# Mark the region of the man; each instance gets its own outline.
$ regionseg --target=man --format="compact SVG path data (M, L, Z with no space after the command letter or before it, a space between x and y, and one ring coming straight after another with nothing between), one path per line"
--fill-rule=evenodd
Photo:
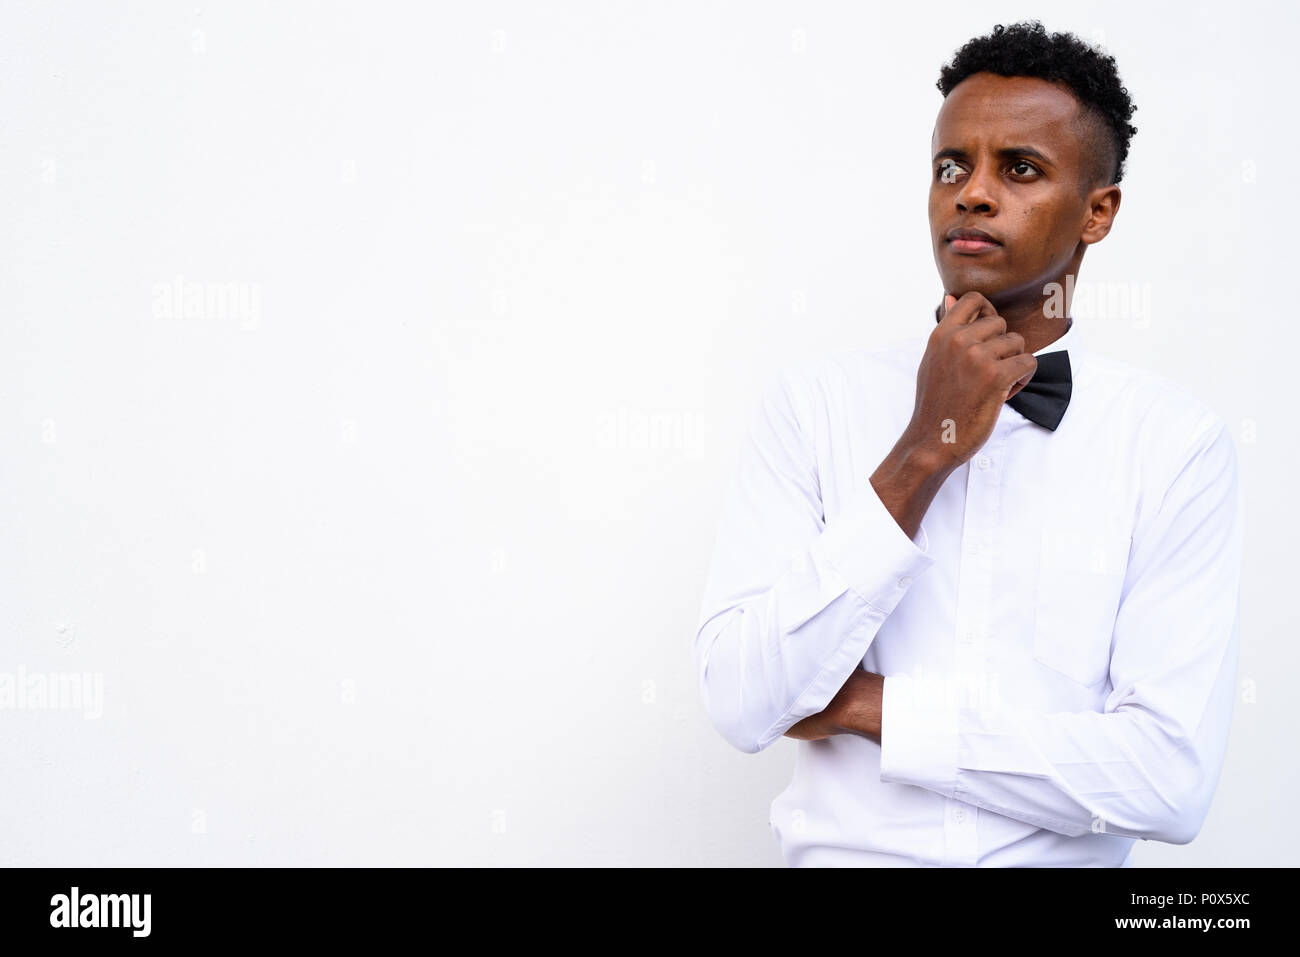
M1127 866L1136 839L1185 844L1198 834L1215 790L1229 732L1238 648L1238 590L1242 535L1234 444L1225 423L1199 400L1164 378L1087 349L1068 304L1087 247L1105 238L1115 221L1134 108L1109 55L1031 20L970 41L941 73L942 104L933 133L929 214L935 258L945 293L930 332L882 347L847 351L784 371L764 394L724 508L695 642L701 693L712 721L727 741L744 752L760 752L784 735L799 740L793 782L772 804L770 821L788 865Z

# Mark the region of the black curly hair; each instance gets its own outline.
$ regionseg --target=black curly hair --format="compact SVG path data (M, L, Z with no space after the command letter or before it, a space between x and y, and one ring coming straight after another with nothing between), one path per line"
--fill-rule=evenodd
M970 40L956 52L951 62L942 68L937 86L945 98L962 80L981 71L1009 77L1032 77L1066 85L1083 105L1092 125L1092 134L1102 139L1104 146L1095 152L1088 174L1092 184L1118 184L1122 178L1131 139L1138 129L1128 123L1136 108L1119 78L1114 57L1069 33L1048 33L1038 20L1027 20L1007 26L998 23L990 34Z

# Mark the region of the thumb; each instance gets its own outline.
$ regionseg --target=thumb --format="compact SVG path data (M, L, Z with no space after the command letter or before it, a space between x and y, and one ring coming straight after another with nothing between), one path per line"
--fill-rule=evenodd
M1028 373L1010 386L1004 396L1003 402L1014 396L1020 391L1027 386L1029 382L1033 377L1034 373Z
M956 298L950 294L945 293L944 300L943 309L945 316L956 302Z

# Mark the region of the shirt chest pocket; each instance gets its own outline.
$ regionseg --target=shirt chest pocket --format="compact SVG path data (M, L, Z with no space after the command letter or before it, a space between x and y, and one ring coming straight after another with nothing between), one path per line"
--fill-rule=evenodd
M1034 660L1084 686L1096 685L1108 675L1111 641L1126 571L1132 538L1081 525L1053 525L1042 529L1034 600L1035 618L1033 650Z

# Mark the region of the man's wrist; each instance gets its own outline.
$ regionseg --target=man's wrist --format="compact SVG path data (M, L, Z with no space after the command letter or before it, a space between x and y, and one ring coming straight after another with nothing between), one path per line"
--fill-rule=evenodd
M870 483L883 504L909 538L915 538L923 518L936 494L957 466L951 457L928 449L908 436L903 436L869 478Z

